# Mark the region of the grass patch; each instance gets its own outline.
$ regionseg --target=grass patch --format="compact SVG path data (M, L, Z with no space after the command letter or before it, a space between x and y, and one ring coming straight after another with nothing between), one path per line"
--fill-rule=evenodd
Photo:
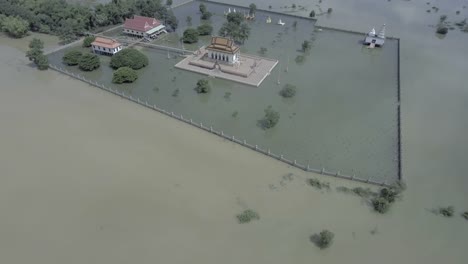
M239 214L236 216L240 224L247 223L248 223L254 220L259 220L260 218L258 213L250 209L246 209L248 210L244 210L241 214Z

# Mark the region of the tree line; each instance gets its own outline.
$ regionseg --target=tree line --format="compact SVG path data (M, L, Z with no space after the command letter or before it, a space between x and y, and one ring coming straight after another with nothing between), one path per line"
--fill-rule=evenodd
M4 21L0 26L5 31L15 37L22 37L28 32L24 30L25 24L30 31L57 35L65 42L69 42L74 40L81 36L86 32L101 27L123 23L126 18L130 18L134 15L139 15L157 18L162 21L170 28L174 29L178 27L178 22L172 11L168 9L160 0L114 0L105 4L98 4L92 8L75 3L69 3L65 0L0 0L0 21Z

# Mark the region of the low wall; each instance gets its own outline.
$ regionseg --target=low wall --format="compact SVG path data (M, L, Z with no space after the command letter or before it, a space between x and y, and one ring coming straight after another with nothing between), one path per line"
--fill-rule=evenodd
M278 160L289 165L308 172L312 172L316 173L359 182L382 186L389 186L386 181L382 182L376 181L370 178L366 179L360 178L353 175L347 175L343 174L338 171L336 172L325 170L325 168L317 169L311 168L309 164L305 165L299 163L295 160L288 159L281 154L276 154L270 151L270 149L262 149L257 145L251 144L244 140L239 139L232 135L227 134L222 131L215 130L212 126L204 125L201 123L196 122L190 119L158 107L157 106L133 97L110 87L105 86L94 81L89 80L78 74L75 74L55 65L49 64L49 68L91 85L138 104L191 125L199 128L223 138L253 150L260 153Z

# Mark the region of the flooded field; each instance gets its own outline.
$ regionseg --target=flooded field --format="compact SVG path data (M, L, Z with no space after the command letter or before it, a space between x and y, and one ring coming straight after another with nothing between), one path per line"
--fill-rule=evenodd
M466 156L468 127L467 110L468 101L467 76L468 34L453 30L444 38L435 35L433 26L442 13L448 14L448 20L456 21L468 16L467 1L431 2L441 8L438 14L426 13L426 2L357 0L349 1L324 0L322 6L335 8L331 16L322 16L318 23L366 31L371 21L386 20L389 33L402 38L402 51L403 169L408 189L386 215L375 214L365 202L356 197L335 192L335 186L364 186L355 183L302 172L264 156L162 115L53 71L41 72L30 66L24 55L31 37L41 37L49 47L55 45L58 39L43 35L34 35L18 40L0 36L0 147L0 253L2 261L9 264L92 263L112 264L143 263L213 263L306 264L367 263L464 264L468 258L468 222L458 215L468 209L468 182ZM335 233L335 241L329 249L320 250L310 242L310 235L327 228ZM247 207L259 212L260 220L240 226L234 217ZM330 182L333 189L329 192L314 190L304 182L311 177ZM452 219L431 214L431 209L452 204L457 212ZM296 1L311 8L319 1ZM274 9L286 4L271 0ZM454 14L458 9L463 11L458 17ZM251 1L237 0L243 5Z
M266 56L280 61L269 77L257 88L212 78L212 93L199 96L193 89L201 75L177 69L172 66L182 59L164 51L142 48L150 60L150 66L139 71L140 77L135 83L126 85L113 85L111 81L112 69L108 66L109 58L101 55L102 67L93 73L80 72L76 67L67 67L60 62L65 50L51 55L51 62L106 85L123 91L159 107L202 123L224 133L246 141L263 149L269 149L276 154L310 167L355 176L380 182L392 182L398 177L397 110L398 61L397 40L387 39L384 49L369 50L361 45L363 35L329 30L315 31L314 21L264 12L257 12L257 19L250 23L252 30L251 36L242 47L242 52L257 55L261 47L267 48ZM185 16L192 15L192 26L199 26L198 1L179 7L174 10L180 22L179 34L175 33L155 43L182 48L178 38L187 26ZM265 131L257 126L257 121L263 117L265 109L270 106L281 114L280 121L275 128ZM216 33L225 18L223 14L229 6L208 3L208 10L217 14L210 20ZM278 93L286 83L297 87L297 96L290 99L283 99ZM210 37L205 37L196 45L184 45L188 49L195 49L210 42ZM311 51L304 54L300 49L304 40L312 41ZM275 21L271 25L264 22L269 15ZM280 18L287 25L281 26L275 24ZM295 58L304 56L304 61L298 63ZM119 35L119 30L108 34L114 36ZM248 10L238 8L236 12L243 12ZM298 26L293 27L294 20Z

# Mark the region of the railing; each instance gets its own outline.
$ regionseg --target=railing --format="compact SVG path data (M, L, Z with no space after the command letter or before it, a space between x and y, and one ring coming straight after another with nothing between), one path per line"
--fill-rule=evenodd
M250 144L244 139L237 138L233 135L226 134L224 131L218 131L211 126L203 125L203 123L199 123L170 111L160 108L155 105L131 96L130 94L126 94L110 87L108 87L95 81L89 80L82 76L66 70L66 69L49 64L49 68L89 84L96 87L143 106L191 125L199 128L223 138L253 150L260 153L278 160L289 165L308 172L312 172L316 173L359 182L383 186L389 186L386 181L381 182L374 180L370 177L367 179L360 178L353 175L352 176L343 174L339 171L335 172L329 171L324 168L318 169L311 168L309 164L305 165L299 163L295 160L288 159L281 154L275 154L269 149L261 149L258 145Z

